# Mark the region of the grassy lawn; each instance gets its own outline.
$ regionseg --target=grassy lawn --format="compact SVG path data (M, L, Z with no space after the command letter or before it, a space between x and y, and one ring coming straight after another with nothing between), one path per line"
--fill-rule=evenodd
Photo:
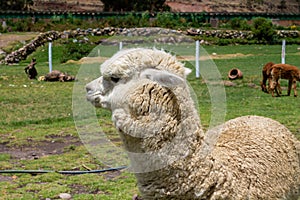
M40 76L48 73L47 52L47 45L41 47L32 55L18 65L10 66L0 65L0 104L1 108L0 117L0 170L18 169L23 170L52 170L56 171L71 170L103 169L108 167L92 154L82 145L79 134L74 122L72 99L74 84L82 85L98 76L98 64L81 65L77 63L63 64L59 62L62 56L63 45L54 42L53 57L53 68L74 75L80 74L78 82L40 82L36 80L28 80L24 72L25 67L33 56L37 58L37 69ZM225 121L243 115L259 115L272 118L287 126L300 139L300 97L286 96L272 98L270 94L263 93L259 86L261 79L261 70L264 64L270 61L279 63L281 59L281 46L246 45L244 46L203 46L208 55L217 55L214 61L223 80L228 80L227 75L228 71L233 68L238 68L243 72L244 78L240 80L234 80L235 86L225 86L226 97L225 101L226 110ZM53 199L58 198L60 193L70 193L74 199L108 199L112 200L131 199L134 194L138 192L134 176L125 170L118 172L108 172L99 174L67 175L52 173L34 175L26 174L0 174L0 199ZM186 66L192 68L193 72L189 75L188 80L196 95L202 123L205 130L209 127L213 105L209 92L209 88L202 78L195 79L194 58L185 59ZM110 113L100 109L95 112L101 128L116 145L121 145L117 135L110 121ZM299 59L300 53L297 45L287 45L286 62L300 67ZM178 53L183 57L188 55L193 56L193 47L179 46L171 46L171 51ZM117 50L117 47L102 47L100 55L107 57ZM281 84L285 88L288 81L282 79ZM200 74L201 72L201 65L205 65L206 61L200 63ZM83 86L81 93L85 94ZM83 107L89 103L83 102ZM84 102L85 96L80 97ZM286 89L282 92L286 94Z

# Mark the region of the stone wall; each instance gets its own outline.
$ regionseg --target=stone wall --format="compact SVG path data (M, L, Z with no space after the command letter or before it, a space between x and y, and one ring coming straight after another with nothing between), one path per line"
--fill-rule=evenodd
M105 27L107 28L87 29L80 29L64 31L65 32L50 31L45 33L41 33L38 37L18 50L13 52L5 57L4 62L6 64L10 64L17 63L22 60L26 59L26 57L36 50L39 46L43 45L48 42L56 40L60 38L75 38L81 36L90 36L88 35L101 36L107 35L110 36L119 35L133 37L138 36L147 38L151 36L159 35L160 37L155 39L157 40L153 42L164 43L174 43L189 42L193 42L192 37L185 37L185 35L191 36L208 37L213 37L225 39L252 39L253 35L251 31L224 30L209 30L195 29L191 28L186 31L175 30L160 28L123 28ZM300 38L300 31L289 31L284 30L276 32L279 38ZM88 38L84 41L88 42Z
M86 36L90 34L98 36L103 35L107 35L111 36L115 35L134 36L145 36L145 37L156 34L159 35L163 34L164 35L172 34L183 35L181 34L192 36L215 37L225 39L250 39L254 36L251 31L226 30L209 30L197 29L191 28L185 31L176 30L159 28L121 28L107 27L102 29L86 29L88 30L79 29L71 31L65 31L64 34L68 37L76 37L82 35ZM295 38L300 37L300 32L296 30L281 30L276 32L279 38Z
M192 29L188 29L187 31L187 35L197 36L210 37L215 37L223 39L252 39L253 37L253 35L251 31L247 31L227 30L210 30ZM300 37L300 32L295 30L280 30L276 32L278 37L281 38L296 38Z
M25 60L27 57L29 55L35 51L36 51L36 49L47 42L53 41L56 40L61 37L61 33L60 33L56 31L48 31L50 32L42 33L29 43L25 45L19 49L9 54L5 57L4 62L6 64L10 64L17 63L22 60Z

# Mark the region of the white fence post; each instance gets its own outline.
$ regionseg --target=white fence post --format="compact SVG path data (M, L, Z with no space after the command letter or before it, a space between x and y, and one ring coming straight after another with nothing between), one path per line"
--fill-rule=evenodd
M49 60L49 72L52 72L52 42L49 42L49 50L48 51L49 57L48 62Z
M195 58L196 72L196 78L199 78L200 76L199 61L199 54L200 50L199 52L200 47L200 43L198 39L196 42L196 53Z
M119 44L119 50L122 50L123 47L122 40Z
M281 61L282 64L285 64L285 52L286 44L286 40L282 40L282 48Z

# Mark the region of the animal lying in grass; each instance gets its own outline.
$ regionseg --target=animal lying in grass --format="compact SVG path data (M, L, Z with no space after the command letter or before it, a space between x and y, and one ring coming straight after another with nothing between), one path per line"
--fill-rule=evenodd
M65 82L70 81L74 81L75 79L75 77L62 72L58 70L53 70L53 71L44 76L40 77L39 78L40 81L49 81L51 82L56 81Z
M233 119L209 131L205 134L202 129L199 117L190 93L186 80L186 76L189 71L169 53L154 49L139 49L130 49L121 51L101 65L102 76L86 85L87 98L94 106L109 109L112 113L112 119L121 136L131 162L131 168L137 179L139 189L143 199L254 199L297 199L300 193L300 143L285 126L271 119L257 116L245 116ZM212 136L217 138L215 142L211 142Z
M296 88L297 84L297 81L300 81L300 70L295 66L287 64L275 64L269 69L270 71L269 73L270 75L269 81L270 80L269 86L270 84L269 90L271 93L273 97L274 95L274 89L279 97L281 93L281 91L278 91L279 79L287 79L288 81L288 88L287 95L290 96L291 91L292 87L294 91L294 96L297 97L297 92Z

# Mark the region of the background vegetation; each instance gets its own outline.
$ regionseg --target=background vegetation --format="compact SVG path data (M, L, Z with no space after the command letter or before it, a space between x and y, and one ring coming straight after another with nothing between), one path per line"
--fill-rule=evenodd
M14 10L21 11L28 10L31 5L33 5L33 0L0 0L0 10Z
M102 1L104 4L104 11L147 11L151 12L162 11L168 11L171 9L166 5L164 5L165 1L166 0L146 0L142 1L138 0L129 0L131 1L125 0L117 0L113 1L109 0L102 0Z
M141 1L137 0L116 0L112 1L108 0L101 0L101 1L104 5L104 11L148 11L152 12L157 11L163 11L170 10L169 6L164 5L165 1L166 0L145 0ZM7 10L22 11L31 10L30 6L34 4L33 0L0 0L0 10Z
M72 93L74 83L70 82L63 83L57 82L40 82L36 80L28 80L23 70L33 57L37 58L37 68L39 75L45 75L48 71L47 45L41 47L32 55L18 65L14 66L0 65L0 87L1 91L0 102L1 109L0 116L0 147L9 151L0 155L0 170L16 169L72 170L86 170L85 166L91 169L100 169L108 167L88 152L81 143L73 120L72 111ZM280 63L281 51L281 45L240 45L238 46L206 46L205 50L211 55L217 55L214 61L220 72L223 80L228 80L227 74L230 69L237 67L244 73L244 79L233 81L237 86L225 87L226 92L227 120L244 115L259 115L272 118L284 124L300 139L300 97L286 96L274 98L260 90L259 85L261 78L261 70L264 64L270 61ZM74 200L101 199L117 200L122 199L132 199L133 194L138 193L134 176L127 171L99 174L71 175L64 175L53 173L32 175L26 174L0 174L0 199L16 199L34 200L50 198L55 200L60 193L66 192L71 194ZM191 60L185 60L187 66L193 70L188 79L197 96L201 121L205 130L209 127L212 108L210 96L206 85L202 78L198 79L194 76L194 59L190 56ZM66 41L62 39L53 43L53 68L75 75L82 66L78 63L60 63L67 56L64 52ZM38 150L45 146L65 141L66 145L61 153L46 154L36 158L19 157L13 152L22 150L25 154L27 148ZM96 112L100 125L115 143L120 142L111 122L110 115L107 111L101 109ZM299 53L298 46L287 44L286 62L299 66ZM193 56L189 45L171 45L172 52L181 52L182 56L187 55ZM115 46L105 46L105 51L101 55L105 57L110 56L119 49ZM287 82L283 79L281 83L286 94ZM98 70L99 63L86 66ZM75 43L69 48L80 49L79 43ZM91 74L89 78L98 77L97 73Z
M108 27L128 28L143 27L155 27L168 28L183 31L190 29L213 30L226 30L251 31L254 36L250 39L223 39L212 36L210 37L198 36L194 36L194 40L205 40L212 44L222 45L235 44L281 44L282 39L286 39L290 44L300 44L299 32L292 37L279 37L276 31L285 30L299 31L300 27L295 25L288 27L273 25L270 19L260 17L254 18L250 21L240 18L235 18L225 21L220 21L219 28L213 28L209 22L201 15L192 15L188 18L183 17L178 14L167 12L160 12L154 17L148 12L144 12L142 13L129 13L127 15L108 17L102 18L98 20L86 20L75 18L70 13L67 17L58 15L54 16L49 20L43 19L37 19L27 18L15 20L11 19L6 20L7 27L0 26L0 32L4 33L11 32L43 32L51 30L64 31L68 31L78 29L86 30L89 29L96 29Z

